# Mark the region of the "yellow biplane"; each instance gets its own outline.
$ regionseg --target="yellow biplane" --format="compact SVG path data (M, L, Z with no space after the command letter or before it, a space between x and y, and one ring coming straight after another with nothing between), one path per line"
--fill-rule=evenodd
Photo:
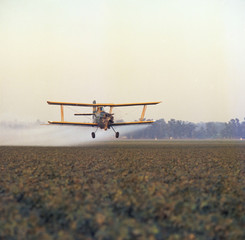
M114 126L134 125L139 124L149 124L155 122L153 121L145 121L144 118L146 110L147 105L155 105L161 103L159 102L154 102L132 103L117 104L107 103L97 103L94 100L92 104L80 103L55 102L47 101L48 104L53 105L60 105L61 115L61 121L49 121L49 124L73 125L80 126L86 126L97 127L96 131L91 133L93 139L94 137L95 139L95 134L99 127L100 128L106 130L112 128L115 133L116 138L120 137L119 136L119 132L115 132ZM139 121L129 122L114 122L114 117L112 111L114 107L116 107L141 106L139 105L143 106L143 108L141 116ZM64 120L64 106L73 106L88 107L92 107L92 113L88 113L74 114L76 116L92 116L93 121L92 123L76 122L68 122ZM109 112L104 111L104 107L110 107Z

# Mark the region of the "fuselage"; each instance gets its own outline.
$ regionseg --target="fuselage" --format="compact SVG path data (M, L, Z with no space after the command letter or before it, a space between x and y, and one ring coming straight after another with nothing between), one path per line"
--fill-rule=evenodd
M105 130L110 129L110 124L114 123L114 119L113 114L111 114L107 112L106 112L102 109L104 108L98 107L96 113L95 111L94 119L94 123L97 123L99 128L103 129Z

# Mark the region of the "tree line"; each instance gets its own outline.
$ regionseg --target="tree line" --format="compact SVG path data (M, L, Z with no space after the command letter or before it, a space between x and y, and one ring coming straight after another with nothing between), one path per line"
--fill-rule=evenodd
M163 119L160 119L155 122L147 127L147 128L125 134L126 137L130 139L172 139L217 139L245 139L245 120L241 122L236 118L231 120L228 122L206 122L194 123L186 121L172 119L167 122ZM35 122L29 123L16 121L12 122L0 122L0 127L8 129L18 129L29 128L34 126L38 126L42 123L39 119ZM120 122L124 122L121 119Z
M157 120L156 122L144 129L126 134L126 138L139 139L156 139L154 138L161 139L199 139L241 139L241 138L245 139L245 119L241 122L237 119L232 119L228 122L211 122L203 123L205 122L197 123L193 123L191 122L172 119L167 122L163 119Z

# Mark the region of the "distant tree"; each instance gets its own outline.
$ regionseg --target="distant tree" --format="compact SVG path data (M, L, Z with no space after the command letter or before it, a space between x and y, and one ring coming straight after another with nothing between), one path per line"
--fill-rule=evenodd
M240 123L239 119L235 118L237 119L232 119L227 123L225 123L225 126L222 132L222 136L226 138L238 138L242 137L243 131L243 124L240 124Z
M201 139L205 139L206 137L206 130L204 126L200 126L196 125L196 129L194 133L194 138Z
M245 139L245 121L242 122L241 124L241 137ZM245 119L244 119L245 120Z
M184 137L187 138L193 138L194 136L195 131L196 127L197 126L193 123L189 122L185 123L184 124Z
M167 130L167 124L164 119L159 119L161 120L157 120L152 126L152 130L154 133L154 138L157 138L162 139L168 137Z
M237 138L239 134L238 134L240 126L240 123L238 119L236 118L237 119L232 119L227 123L225 123L225 127L223 131L222 132L223 137L228 138Z
M166 129L168 129L168 133L169 137L177 138L178 134L178 130L177 123L175 119L170 119L172 120L168 121L168 126L167 124L168 128Z
M209 138L217 138L218 131L217 130L216 124L213 122L209 122L207 123L206 124L206 137Z
M168 130L168 137L179 138L192 138L195 136L195 132L196 126L194 123L182 121L180 120L170 119L172 120L168 121L166 129Z
M224 138L232 138L232 131L230 125L227 123L225 123L225 126L221 133L221 136Z

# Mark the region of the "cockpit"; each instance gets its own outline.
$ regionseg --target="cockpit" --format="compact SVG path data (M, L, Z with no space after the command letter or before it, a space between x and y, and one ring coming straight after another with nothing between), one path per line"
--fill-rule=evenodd
M97 112L104 112L104 107L97 107Z

